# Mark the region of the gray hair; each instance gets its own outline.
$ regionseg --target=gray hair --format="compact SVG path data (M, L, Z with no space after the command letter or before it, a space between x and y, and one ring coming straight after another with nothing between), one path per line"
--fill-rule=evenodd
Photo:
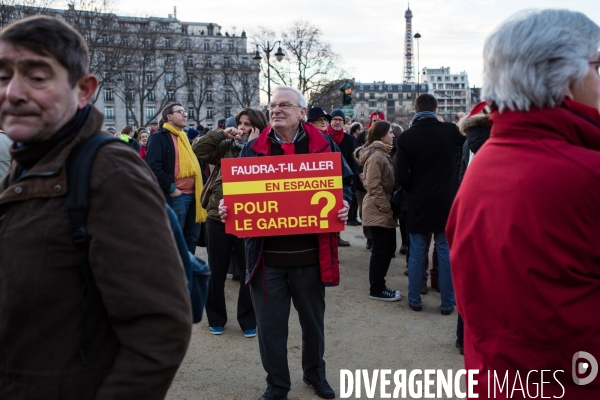
M554 107L561 104L570 86L580 84L589 69L589 60L598 53L600 42L600 27L582 13L565 10L529 10L515 15L505 22L486 39L484 50L484 64L482 96L487 102L496 106L501 113L506 109L524 111L529 111L530 107Z
M306 108L308 103L304 95L296 88L290 86L280 85L274 89L273 96L278 92L278 91L283 90L293 91L297 98L298 105L303 108Z

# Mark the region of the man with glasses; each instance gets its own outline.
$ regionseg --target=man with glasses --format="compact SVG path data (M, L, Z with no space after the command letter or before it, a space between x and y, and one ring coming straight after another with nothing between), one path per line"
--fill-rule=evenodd
M315 126L320 132L325 133L329 124L331 120L331 116L326 113L322 108L318 107L313 108L309 109L306 116L307 122Z
M335 398L335 393L326 380L324 353L324 332L325 286L336 286L339 282L339 269L336 233L317 233L313 234L245 238L247 259L246 283L249 283L257 320L259 345L262 363L267 375L267 389L260 400L285 400L291 386L287 357L287 344L290 307L292 300L298 314L302 331L302 363L304 383L313 387L318 397L329 399ZM339 150L333 141L310 124L302 122L306 114L306 99L297 89L286 86L278 86L269 105L271 125L260 134L258 138L248 143L240 153L240 157L254 157L317 153L326 153ZM341 221L347 221L348 205L344 200L344 207L337 212ZM222 201L219 210L223 222L227 216L227 208ZM351 171L345 166L345 183L350 184Z
M171 205L177 216L190 252L194 254L200 234L200 223L206 221L206 212L199 203L203 185L200 166L197 158L193 152L187 136L183 129L187 124L187 113L181 103L171 103L163 109L158 131L149 138L147 146L146 162L154 173L169 205Z

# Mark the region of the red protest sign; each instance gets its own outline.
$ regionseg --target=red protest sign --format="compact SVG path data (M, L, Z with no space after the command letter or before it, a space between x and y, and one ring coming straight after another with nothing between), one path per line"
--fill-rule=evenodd
M342 168L340 152L317 154L221 159L224 203L228 208L228 216L226 222L226 232L241 237L247 237L335 232L344 230L344 224L336 215L343 206Z

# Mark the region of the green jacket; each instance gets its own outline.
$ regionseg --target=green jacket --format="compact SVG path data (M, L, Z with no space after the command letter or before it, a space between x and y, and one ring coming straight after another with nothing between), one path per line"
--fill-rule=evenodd
M225 135L223 131L217 131L211 130L194 143L192 147L194 152L199 160L215 166L220 164L220 160L224 158L237 158L242 149L236 146L233 139L228 139ZM219 168L218 175L210 188L205 189L211 191L209 203L206 209L208 217L221 221L218 211L219 203L223 196L221 172Z

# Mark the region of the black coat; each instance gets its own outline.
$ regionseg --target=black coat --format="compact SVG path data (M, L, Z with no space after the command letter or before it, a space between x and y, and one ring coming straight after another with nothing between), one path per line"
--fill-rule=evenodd
M363 184L358 175L363 173L363 167L356 163L356 169L355 178L353 182L353 187L355 191L366 192ZM365 129L357 136L356 140L355 147L358 148L365 145L367 129Z
M452 123L443 123L435 119L429 118L415 122L412 127L401 134L397 140L395 175L396 181L409 195L407 221L407 229L409 233L418 233L425 234L430 232L437 233L444 231L451 205L458 188L458 183L456 178L458 172L456 162L465 138L459 131L456 125Z
M174 182L175 158L175 149L171 133L167 130L162 128L150 136L147 145L147 152L145 160L148 165L156 177L168 204L172 206L172 200L169 191L171 186Z

